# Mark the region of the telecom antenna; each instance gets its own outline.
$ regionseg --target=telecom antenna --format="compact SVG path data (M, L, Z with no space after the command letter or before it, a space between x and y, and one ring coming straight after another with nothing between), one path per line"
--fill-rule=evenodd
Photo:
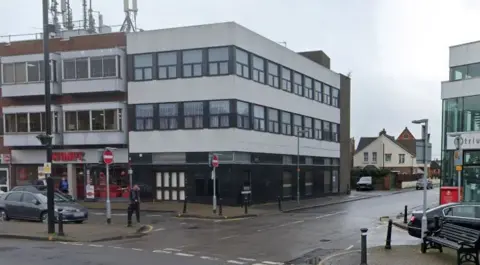
M55 27L55 31L58 32L60 31L61 27L60 23L59 22L58 15L59 13L57 8L58 6L58 4L56 0L52 0L51 2L50 11L52 15L52 22Z
M88 23L87 6L87 0L82 0L83 4L83 26L84 30L87 30L88 28Z
M68 30L72 30L74 29L73 20L72 10L70 6L70 0L61 0L61 5L62 23L63 27Z
M136 21L138 9L137 2L137 0L131 0L132 4L132 8L130 8L130 0L124 0L124 5L125 19L120 30L120 31L127 32L135 32L137 28Z
M94 12L92 8L92 0L90 0L89 4L88 15L88 32L90 33L94 33L96 32L95 27L95 19L93 15L93 11Z

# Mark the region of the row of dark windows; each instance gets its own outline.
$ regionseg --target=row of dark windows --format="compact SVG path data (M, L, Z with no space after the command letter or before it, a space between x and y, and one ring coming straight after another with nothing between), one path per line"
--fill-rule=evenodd
M335 88L289 68L239 48L232 46L225 47L215 47L202 49L198 49L141 54L133 55L133 62L131 74L128 80L133 81L163 80L181 78L190 78L206 76L214 76L235 74L244 78L279 89L335 107L339 107L339 89Z
M242 129L259 131L287 135L298 136L306 138L336 142L339 142L339 124L273 108L237 100L225 99L227 100L179 102L133 105L135 121L133 125L136 131L157 130L166 130L216 128L230 128L234 127Z

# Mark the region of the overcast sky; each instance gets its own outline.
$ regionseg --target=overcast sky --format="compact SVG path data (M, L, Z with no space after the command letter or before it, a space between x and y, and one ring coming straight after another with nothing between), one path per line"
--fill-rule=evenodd
M448 46L480 40L480 31L477 27L480 23L480 1L474 0L275 0L138 0L138 26L144 30L228 21L234 21L275 41L287 43L288 48L297 51L322 49L331 57L331 66L334 71L346 74L352 71L352 135L357 139L363 136L374 136L384 127L389 134L397 136L406 126L420 139L420 126L410 124L413 119L429 118L431 122L430 126L434 157L440 157L441 111L440 82L448 79ZM31 33L42 31L41 0L3 0L0 21L0 35ZM110 25L121 25L124 17L122 0L93 0L93 8L104 14L104 23ZM74 20L81 20L82 0L70 0L74 10Z

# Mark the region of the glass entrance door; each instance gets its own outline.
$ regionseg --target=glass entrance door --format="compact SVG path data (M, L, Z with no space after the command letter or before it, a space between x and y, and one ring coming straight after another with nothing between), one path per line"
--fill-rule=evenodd
M9 190L9 184L8 169L4 168L0 168L0 190L6 192Z
M461 181L463 185L464 195L464 199L462 199L466 202L480 202L480 166L465 166L462 173L462 179Z

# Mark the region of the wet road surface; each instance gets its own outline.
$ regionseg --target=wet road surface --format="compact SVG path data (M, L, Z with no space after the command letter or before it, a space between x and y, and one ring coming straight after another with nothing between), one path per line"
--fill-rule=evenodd
M63 249L68 249L74 253L87 253L89 264L108 264L108 258L129 264L137 258L145 264L151 264L150 259L162 264L256 264L273 265L287 263L299 263L305 255L324 256L340 250L359 248L360 241L360 228L369 228L368 237L369 246L385 244L386 223L380 221L379 216L395 216L403 211L404 205L408 205L410 209L421 209L422 191L413 191L404 193L312 209L286 214L281 213L243 220L206 220L178 219L169 214L142 214L142 222L153 226L150 235L144 238L106 243L99 248L88 244L75 244L41 243L39 246L52 244ZM418 242L403 231L393 228L392 244L412 244ZM100 212L92 211L89 222L104 222L105 216ZM428 191L429 204L439 203L438 189ZM124 213L117 212L112 217L114 222L123 222L127 219ZM24 248L29 252L34 250L34 245L14 244L15 247ZM50 252L46 249L38 252L46 256L62 253L58 250ZM0 247L4 247L4 242L0 240ZM17 263L28 262L20 259ZM4 261L2 253L0 264Z

